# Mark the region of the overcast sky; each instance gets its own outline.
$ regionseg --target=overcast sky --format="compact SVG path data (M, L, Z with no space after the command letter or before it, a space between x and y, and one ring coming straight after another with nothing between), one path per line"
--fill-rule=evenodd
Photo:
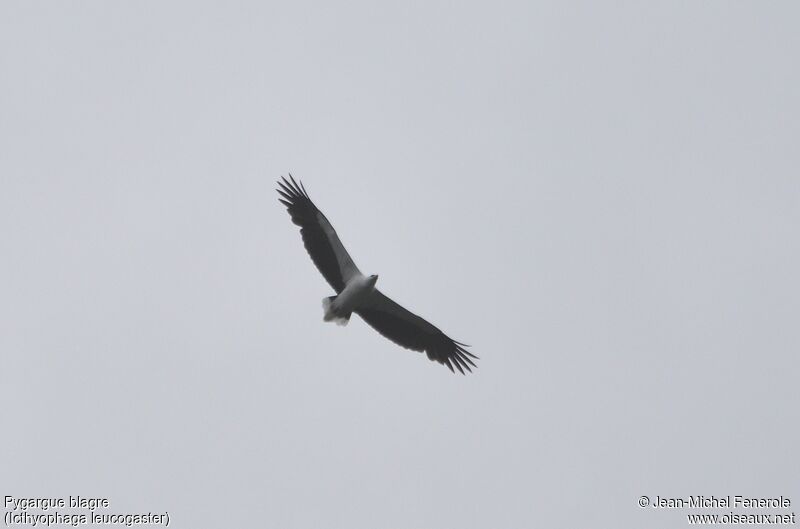
M796 2L267 2L96 2L3 2L0 8L0 394L3 404L1 493L6 496L107 496L114 512L169 511L174 527L251 527L373 529L488 529L546 527L682 528L687 510L639 509L638 496L736 495L790 497L800 512L798 400L800 284L800 102L798 7ZM387 341L356 317L344 328L322 322L321 299L332 292L309 258L274 190L276 178L288 172L301 179L364 273L378 273L383 291L480 355L478 371L465 378Z

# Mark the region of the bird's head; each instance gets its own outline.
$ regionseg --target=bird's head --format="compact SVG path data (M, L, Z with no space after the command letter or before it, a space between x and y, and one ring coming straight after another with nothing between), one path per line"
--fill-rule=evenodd
M369 280L370 285L374 286L376 283L378 279L378 275L377 274L373 274L368 277L368 282Z

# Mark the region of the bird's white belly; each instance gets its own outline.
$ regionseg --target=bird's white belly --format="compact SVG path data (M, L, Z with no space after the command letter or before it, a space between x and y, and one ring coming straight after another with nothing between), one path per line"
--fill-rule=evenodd
M344 290L337 296L334 302L334 308L337 313L349 313L356 309L365 298L369 295L373 288L373 285L370 285L367 278L357 278L352 279L346 286Z

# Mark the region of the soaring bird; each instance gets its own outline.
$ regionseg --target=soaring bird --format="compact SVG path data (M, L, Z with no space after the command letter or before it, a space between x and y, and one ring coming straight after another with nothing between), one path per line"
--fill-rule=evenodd
M375 287L379 275L364 276L354 263L328 219L313 203L301 182L298 184L290 173L288 181L284 176L278 183L279 201L286 206L293 223L299 226L305 247L315 265L337 294L323 299L324 321L332 321L345 326L354 312L386 338L405 348L426 353L429 359L444 365L454 372L453 366L464 375L464 370L471 372L470 366L477 367L472 360L479 358L466 350L467 345L452 339L429 322L407 310L386 296Z

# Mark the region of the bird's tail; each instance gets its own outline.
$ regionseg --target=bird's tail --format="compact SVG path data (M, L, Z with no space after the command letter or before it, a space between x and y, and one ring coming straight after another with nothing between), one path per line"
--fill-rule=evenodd
M322 303L324 311L323 320L327 322L330 321L334 321L337 325L344 326L348 324L351 314L350 312L345 315L337 314L333 303L337 296L331 296L329 297L323 298Z

